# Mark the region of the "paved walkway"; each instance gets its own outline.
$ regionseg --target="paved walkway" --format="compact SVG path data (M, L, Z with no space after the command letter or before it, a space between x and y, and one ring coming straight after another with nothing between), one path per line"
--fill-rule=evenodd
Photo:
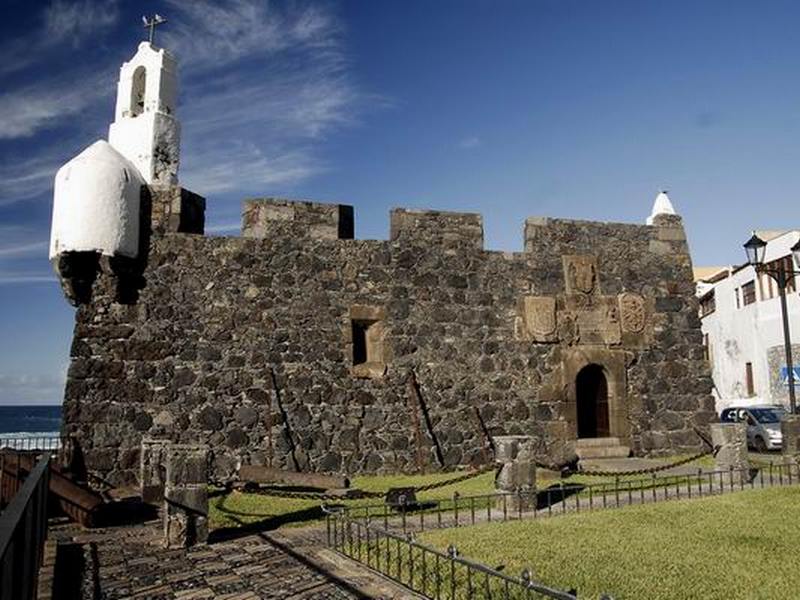
M153 521L140 525L81 531L72 525L52 528L51 537L62 543L76 543L89 550L90 561L85 576L94 579L83 588L94 588L94 597L105 599L191 600L216 598L230 600L279 599L299 599L342 600L372 598L392 600L418 597L325 548L323 541L324 530L319 527L257 533L189 549L168 550L161 545L161 523Z

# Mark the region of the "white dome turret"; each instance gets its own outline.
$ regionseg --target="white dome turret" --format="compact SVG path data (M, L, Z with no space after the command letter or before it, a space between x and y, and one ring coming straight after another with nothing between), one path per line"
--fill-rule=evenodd
M666 191L660 191L656 198L650 215L646 221L646 225L652 225L656 216L665 214L668 215L675 215L676 213Z
M103 255L136 258L139 248L140 218L140 195L144 180L135 166L107 142L100 139L60 168L56 176L49 257L53 262L62 254L69 252L95 252Z

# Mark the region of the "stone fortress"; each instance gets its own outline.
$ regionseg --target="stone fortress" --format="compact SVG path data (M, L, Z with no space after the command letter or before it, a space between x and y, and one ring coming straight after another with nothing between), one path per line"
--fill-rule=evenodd
M704 356L688 248L682 223L662 193L646 226L530 217L524 227L524 252L512 253L485 250L481 215L432 211L392 210L389 240L354 240L354 212L350 206L266 198L245 201L241 237L204 237L204 199L179 187L175 60L167 52L143 41L133 59L122 67L115 120L108 143L100 140L63 167L56 176L51 257L69 300L78 306L64 405L64 433L77 437L89 467L119 486L136 483L143 439L209 444L214 477L231 478L241 464L266 464L291 470L354 474L447 469L492 462L494 435L532 435L539 460L557 464L594 445L620 455L659 455L700 450L703 444L694 429L715 420L710 374Z

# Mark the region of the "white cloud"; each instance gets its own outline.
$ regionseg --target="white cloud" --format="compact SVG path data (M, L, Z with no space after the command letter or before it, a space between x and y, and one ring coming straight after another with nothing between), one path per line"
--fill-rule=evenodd
M58 280L54 274L34 273L8 273L0 272L0 286L10 285L33 284L40 284L44 283L51 284L57 284Z
M206 227L204 232L207 234L217 234L226 233L237 232L241 230L241 221L234 222L228 222Z
M19 201L39 196L52 190L55 175L57 170L64 161L63 150L59 148L39 154L31 158L12 159L0 164L0 207L6 206Z
M170 26L162 35L166 46L175 51L184 65L190 68L204 68L221 66L251 55L257 55L264 59L275 53L303 48L331 48L338 55L340 28L337 21L322 8L309 4L303 6L296 4L287 8L264 0L232 0L224 3L213 0L203 0L188 2L181 0L168 0L168 4L177 16L170 21Z
M235 0L224 4L207 1L187 3L171 0L170 5L177 14L171 21L176 26L163 34L164 45L176 51L185 74L184 105L178 109L184 135L181 180L202 195L246 190L260 192L262 187L299 182L325 170L326 166L309 145L309 141L323 138L336 128L353 122L358 107L364 99L351 80L341 38L342 30L336 18L321 7L308 4L275 4L256 0Z
M40 61L61 44L67 43L76 48L91 37L96 40L113 27L119 20L119 0L88 0L67 2L56 0L47 5L41 15L41 26L32 30L24 35L4 42L0 46L0 55L4 57L0 64L0 75L7 75L25 70L31 65Z
M42 256L47 256L48 245L48 241L38 241L36 242L29 242L12 245L0 246L0 260L11 257Z
M84 111L90 104L112 93L112 78L109 72L93 73L71 73L68 77L58 80L50 79L0 95L0 139L10 139L28 137L47 127L62 123L64 120Z
M476 136L471 136L461 139L458 143L458 147L462 149L472 149L476 148L480 146L482 142L480 138Z
M0 405L51 404L58 404L62 400L66 376L65 371L50 375L14 374L6 374L0 373Z
M44 26L42 34L50 44L67 41L77 45L90 37L98 37L102 31L106 30L116 24L119 18L118 0L106 0L99 2L88 0L67 2L60 0L55 0L44 10Z
M200 191L204 194L215 194L240 189L248 189L255 190L261 186L295 183L319 172L323 168L312 158L301 150L267 155L259 148L251 144L223 144L210 152L194 155L188 169L183 171L181 178L189 188Z

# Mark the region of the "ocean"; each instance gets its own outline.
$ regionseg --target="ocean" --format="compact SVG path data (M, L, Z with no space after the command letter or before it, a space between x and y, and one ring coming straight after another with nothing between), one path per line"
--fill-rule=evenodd
M6 439L20 437L54 437L59 435L61 426L61 417L62 411L60 405L52 406L39 406L0 406L0 439Z

